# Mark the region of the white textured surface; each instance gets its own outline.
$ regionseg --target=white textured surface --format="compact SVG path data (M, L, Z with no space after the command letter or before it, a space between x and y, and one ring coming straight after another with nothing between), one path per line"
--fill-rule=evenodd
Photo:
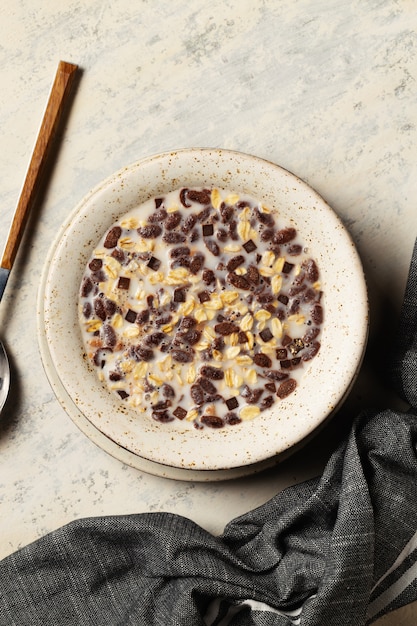
M388 343L395 324L417 228L416 194L417 186L417 118L416 95L417 57L417 14L415 2L385 0L342 2L335 0L242 0L145 1L115 0L111 3L94 0L7 0L0 8L0 131L1 212L0 245L2 250L59 58L79 64L83 71L48 188L31 222L0 308L1 335L8 346L13 367L13 388L0 428L0 557L74 518L89 515L167 510L185 514L213 532L220 532L227 520L258 505L285 486L317 473L358 407L396 402L385 392L375 365L379 358L376 342ZM372 312L370 349L362 375L341 415L312 445L282 466L259 476L223 484L184 484L142 474L109 457L78 431L56 400L43 371L36 336L36 297L42 263L59 227L84 194L112 172L140 158L163 151L192 146L222 147L252 153L280 164L310 183L333 207L350 229L362 257L370 289Z

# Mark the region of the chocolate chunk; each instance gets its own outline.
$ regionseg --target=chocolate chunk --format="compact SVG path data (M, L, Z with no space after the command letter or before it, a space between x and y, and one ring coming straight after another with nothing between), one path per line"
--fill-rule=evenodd
M297 385L297 382L293 379L289 378L281 383L278 388L277 392L277 396L281 399L285 398L286 397L292 393L295 389Z
M275 393L276 389L276 388L274 383L266 383L264 386L266 390L271 392Z
M167 218L165 221L164 225L165 229L170 231L174 229L180 224L182 217L181 213L177 212L171 213Z
M101 348L95 352L93 359L94 364L102 369L105 365L106 363L106 358L107 354L112 352L113 351L109 348Z
M139 235L143 238L148 239L152 239L158 237L162 232L162 228L160 225L156 224L148 224L146 225L138 228L137 231Z
M130 278L122 276L118 278L117 288L123 290L128 290L130 285Z
M155 257L153 256L152 255L147 264L148 267L153 270L156 271L158 270L161 264L161 261Z
M234 270L245 262L245 259L243 255L238 255L236 256L231 258L228 262L226 267L229 272L233 272Z
M186 417L187 413L187 411L183 408L180 406L179 406L173 411L173 415L178 419L182 420Z
M288 348L290 351L292 355L294 355L304 348L304 343L302 339L300 338L295 338L289 345L288 343Z
M200 374L203 376L212 380L220 380L224 378L224 373L222 369L212 366L206 365L200 368Z
M169 231L164 234L162 238L165 243L173 244L177 244L185 242L186 238L186 235L181 232L173 231Z
M277 381L281 381L286 379L288 378L288 374L278 370L268 370L264 371L265 378L266 377L271 380Z
M108 232L106 236L103 244L105 248L110 249L116 247L118 240L121 236L122 230L120 226L113 226Z
M253 360L255 364L261 367L263 367L270 368L272 364L272 360L269 356L261 352L254 355Z
M215 256L219 256L220 254L220 249L217 243L212 239L205 239L204 242L207 249Z
M228 399L225 402L229 410L231 410L237 408L239 405L238 401L236 397L232 397Z
M208 285L209 285L214 282L215 282L215 275L213 271L209 269L205 268L202 273L202 280Z
M212 346L213 349L218 351L222 351L224 349L225 345L224 339L220 336L213 339Z
M282 360L286 358L287 356L287 349L285 348L278 348L276 351L276 357L278 360Z
M173 349L171 352L172 357L174 361L176 361L180 363L188 363L193 361L194 357L193 352L180 349Z
M275 234L273 240L274 243L279 245L287 243L295 238L297 233L296 234L296 230L293 228L289 227L278 231Z
M282 269L282 273L287 275L288 274L291 272L295 265L286 261L285 261Z
M273 335L269 328L264 328L259 334L259 335L264 342L266 342L270 341L273 337Z
M249 340L248 339L247 335L245 331L239 331L238 336L238 343L240 344L245 343Z
M201 304L210 300L210 295L208 291L206 290L202 291L197 294L200 301Z
M287 305L289 301L289 297L283 294L279 294L277 300L278 298L278 301L285 305Z
M117 392L121 399L125 399L130 396L129 395L125 390L117 390Z
M231 322L226 321L216 324L214 327L214 329L217 334L224 335L229 335L233 333L238 333L240 329L239 328L238 326Z
M186 297L187 291L185 288L181 287L182 288L175 288L173 298L174 302L182 303L186 301Z
M251 286L249 282L246 278L246 277L239 275L233 272L229 272L226 277L226 280L235 287L246 291L250 290Z
M122 378L121 374L118 372L113 371L109 373L109 380L113 382L116 382L121 380Z
M204 224L202 227L202 233L204 237L212 236L214 232L214 228L213 224Z
M158 209L163 203L164 199L162 198L155 198L155 207Z
M248 240L243 246L247 253L250 253L254 251L257 247L253 240Z
M283 369L291 369L291 361L290 359L280 360L280 367Z
M223 419L215 415L203 415L200 420L202 424L212 428L221 428L225 425Z

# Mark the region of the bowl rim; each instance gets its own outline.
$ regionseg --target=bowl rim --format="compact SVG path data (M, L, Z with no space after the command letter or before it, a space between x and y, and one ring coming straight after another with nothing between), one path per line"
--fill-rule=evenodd
M120 169L103 180L82 198L61 228L50 249L45 264L39 293L38 316L40 333L43 337L42 354L44 365L49 359L48 378L55 376L54 391L60 386L66 391L65 409L76 422L80 414L97 430L120 447L142 460L166 467L201 472L230 470L267 463L295 448L319 428L343 401L359 371L367 341L369 310L367 290L362 264L350 234L334 211L315 190L297 176L271 161L241 152L216 148L185 148L146 157ZM145 196L152 197L164 191L190 186L217 186L268 199L278 194L281 203L286 196L290 199L284 211L286 217L295 223L306 240L305 224L300 229L300 220L308 217L309 210L315 217L309 244L323 263L335 248L326 239L314 242L314 236L326 234L335 238L338 248L337 269L330 269L319 263L325 279L325 309L342 326L341 335L336 337L325 321L322 342L328 341L303 375L302 384L280 408L278 420L271 417L272 410L250 422L220 430L205 429L203 433L176 427L172 429L155 422L142 424L139 429L130 411L121 410L117 399L113 400L93 378L79 348L71 347L74 331L79 338L74 322L78 318L66 310L70 301L64 291L70 285L72 293L88 256L106 229L134 203L140 204ZM337 272L340 303L332 309L330 278L331 272ZM63 277L62 273L66 261L75 259L77 272ZM94 236L90 229L97 216L106 217ZM314 408L309 400L318 383L322 384L320 395L316 393ZM349 312L348 320L336 310L341 308ZM333 376L332 381L324 380L324 371ZM82 394L86 380L89 386L88 393ZM78 365L82 365L81 374L73 369ZM194 458L198 447L200 458ZM115 415L120 420L117 429Z

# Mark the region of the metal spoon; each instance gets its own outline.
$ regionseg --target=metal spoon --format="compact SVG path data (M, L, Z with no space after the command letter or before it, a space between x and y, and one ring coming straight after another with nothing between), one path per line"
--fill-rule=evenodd
M31 159L24 184L20 195L0 265L0 301L3 295L10 272L12 268L30 211L35 202L47 161L64 107L66 99L69 94L78 66L70 63L60 61L58 67ZM10 370L9 363L4 346L0 340L0 413L6 401L10 385Z

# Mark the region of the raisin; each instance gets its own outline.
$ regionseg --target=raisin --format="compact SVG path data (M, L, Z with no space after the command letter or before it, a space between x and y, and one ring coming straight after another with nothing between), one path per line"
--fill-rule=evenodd
M318 342L313 342L305 351L302 355L302 360L304 361L308 361L315 357L318 352L320 348L320 343Z
M183 335L182 336L182 340L186 343L190 345L193 345L197 343L200 339L202 334L200 330L194 329L190 329Z
M217 231L216 235L218 240L222 242L223 242L227 241L228 237L228 234L226 230L222 228L219 228Z
M320 325L323 321L323 310L321 305L317 304L315 304L312 308L311 312L311 316L312 320L316 325Z
M241 393L241 396L245 399L248 404L257 404L264 390L262 388L252 389L245 385Z
M269 356L261 352L254 355L253 360L255 364L261 367L270 368L272 364L272 360Z
M181 247L174 248L170 250L170 257L174 259L184 256L186 256L190 254L190 248L186 246L179 246Z
M165 209L161 209L156 211L148 217L148 221L152 223L159 223L164 221L167 217L167 212Z
M220 249L217 243L212 239L205 239L204 242L207 249L215 256L219 256L220 253Z
M274 402L274 400L273 396L268 396L264 398L263 398L259 405L261 410L269 409Z
M214 329L217 334L224 335L229 335L233 333L238 333L240 329L237 325L233 324L232 322L224 321L214 326Z
M140 236L146 239L152 239L157 237L161 234L162 230L161 226L157 224L148 224L146 225L138 228L137 231Z
M233 272L231 272L226 276L226 280L235 287L244 290L250 290L250 284L248 280L243 276L238 275Z
M91 271L95 272L101 269L103 265L103 261L101 259L93 258L88 265Z
M212 428L221 428L225 425L223 419L217 416L213 415L203 415L200 420L202 424Z
M264 372L265 377L266 377L271 380L277 381L281 381L286 379L288 378L288 374L278 370L268 370Z
M185 242L186 238L185 234L184 234L180 232L173 231L169 231L164 234L162 238L165 243L173 244L177 244Z
M117 339L116 332L110 324L103 324L101 331L101 335L104 347L112 348L117 344Z
M164 224L165 229L170 231L171 230L175 229L180 223L182 218L181 214L179 212L175 212L175 213L170 214L167 218Z
M206 393L213 395L217 393L217 390L214 384L208 379L204 377L199 377L196 382Z
M131 352L132 357L137 361L147 361L145 362L152 360L154 354L152 349L142 345L139 345L132 347L130 352Z
M310 328L305 334L303 338L304 343L307 344L313 341L318 335L321 329L317 328Z
M225 344L224 340L221 336L215 338L212 343L212 346L214 350L221 351L225 348Z
M146 336L144 340L144 344L148 346L157 346L165 339L165 335L166 334L161 331L157 331Z
M292 393L295 389L297 385L297 382L293 379L290 378L281 383L277 391L277 396L281 399L285 398L286 397Z
M259 284L260 280L260 275L258 269L254 266L252 265L248 267L248 268L246 276L248 281L253 284L255 285Z
M190 394L192 399L197 406L203 405L204 401L204 392L202 388L197 384L195 383L191 385L190 390Z
M162 389L162 394L167 398L171 398L175 397L175 392L174 388L170 385L166 383L164 383L161 389Z
M297 233L295 229L290 227L288 228L282 229L276 232L273 238L274 243L279 245L287 243L295 238Z
M90 303L89 302L85 302L87 303L84 303L82 311L85 318L88 319L91 317L92 313L92 307Z
M115 382L120 381L122 377L120 373L112 371L112 372L109 373L109 380Z
M103 321L107 318L107 314L105 308L104 303L102 298L96 298L94 302L94 311L96 316Z
M223 223L229 222L232 217L233 217L234 211L233 207L231 206L222 204L220 208L220 213Z
M226 412L225 418L226 422L230 425L235 425L241 423L241 420L235 412L231 411L227 413Z
M256 214L259 221L263 224L269 227L275 226L274 225L274 219L272 215L273 214L261 212L257 207L256 212Z
M193 189L188 191L187 196L190 200L198 203L203 205L210 204L211 200L211 193L209 189L204 189L200 191Z
M204 269L202 275L202 280L208 285L214 282L215 282L215 275L213 271L209 269Z
M213 366L208 365L204 366L200 369L200 374L203 376L212 380L220 380L224 378L224 373L222 369Z
M302 246L298 244L294 244L290 246L288 246L287 251L289 255L293 256L297 256L301 254L302 250Z
M245 331L239 331L238 336L238 343L240 344L245 343L248 341L248 337Z
M266 229L264 230L263 230L260 237L262 241L267 242L272 240L274 236L275 232L274 229Z
M144 324L147 322L148 322L150 315L150 311L147 309L144 310L138 313L136 321L139 324Z
M87 297L92 291L94 287L94 283L92 282L90 278L86 277L82 282L80 293L82 297Z
M236 256L231 258L228 262L226 267L229 272L233 272L234 270L245 262L245 259L243 255L238 255Z
M195 275L196 274L200 271L204 264L204 256L200 254L197 254L193 256L190 266L190 272Z
M192 362L194 357L192 353L192 352L180 349L173 349L171 353L173 360L174 360L180 363L187 363Z
M313 283L317 281L319 277L319 273L317 265L313 259L308 259L302 263L302 268L306 273L308 280Z
M182 231L187 234L192 230L195 225L197 221L197 217L195 214L191 214L186 217L181 227Z
M162 410L156 410L152 411L152 415L151 413L153 419L162 423L167 423L173 420L174 419L165 408Z
M185 329L193 328L197 323L196 319L191 316L185 316L181 321L180 325L180 329L186 328Z
M184 188L185 189L181 189L180 194L180 200L184 207L188 207L187 208L191 206L191 205L192 204L187 202L187 197L188 189Z
M113 226L108 232L105 238L104 244L103 244L105 248L110 249L116 247L118 240L121 236L122 230L120 226Z

